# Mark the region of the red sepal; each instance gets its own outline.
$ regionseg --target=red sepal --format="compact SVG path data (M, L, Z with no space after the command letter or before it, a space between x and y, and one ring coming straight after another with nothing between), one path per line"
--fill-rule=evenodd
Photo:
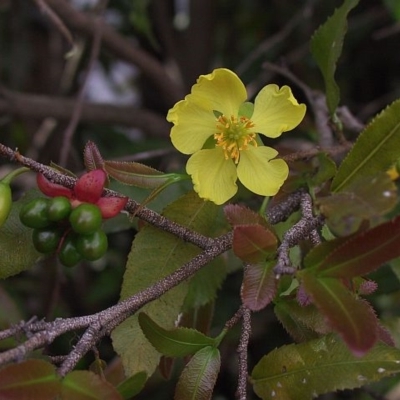
M90 203L95 204L100 198L102 194L107 176L105 172L101 169L97 169L86 173L79 178L74 188L74 192L77 199L81 201Z
M51 197L62 196L66 197L70 199L72 198L72 190L61 185L52 182L46 178L43 174L39 173L37 175L37 185L41 192L47 196Z
M128 199L127 197L101 197L97 203L95 204L100 208L102 215L103 219L106 219L114 217L119 214L120 211L124 209L124 208L127 203Z

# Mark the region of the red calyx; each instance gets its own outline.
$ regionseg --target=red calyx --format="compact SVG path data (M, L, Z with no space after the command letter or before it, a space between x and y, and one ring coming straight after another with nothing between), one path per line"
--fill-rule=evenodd
M70 199L73 197L73 193L70 189L58 184L52 182L46 178L43 174L39 173L37 175L37 183L38 187L42 192L44 194L47 196L51 197L62 196L66 197Z
M106 173L102 169L97 169L88 172L81 176L78 180L73 190L76 197L79 201L95 204L101 197L107 177Z
M88 172L81 176L77 181L75 186L72 190L50 181L43 175L39 173L37 175L37 183L40 190L46 195L50 197L63 196L67 197L70 201L73 208L77 207L80 203L89 203L97 205L101 211L103 220L114 217L124 208L128 201L128 197L101 197L107 177L106 173L101 169L97 169Z
M95 204L100 208L102 215L103 219L106 219L114 217L123 209L127 203L128 199L127 197L101 197L97 203Z

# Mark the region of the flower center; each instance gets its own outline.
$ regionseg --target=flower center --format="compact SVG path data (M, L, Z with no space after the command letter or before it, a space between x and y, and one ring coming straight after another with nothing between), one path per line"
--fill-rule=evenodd
M257 147L256 139L256 133L250 131L254 128L254 123L248 118L244 116L238 117L232 116L229 118L224 115L220 115L217 120L216 127L218 132L213 135L217 143L215 144L223 148L226 159L232 158L236 165L239 161L240 155L240 151L245 150L251 145Z

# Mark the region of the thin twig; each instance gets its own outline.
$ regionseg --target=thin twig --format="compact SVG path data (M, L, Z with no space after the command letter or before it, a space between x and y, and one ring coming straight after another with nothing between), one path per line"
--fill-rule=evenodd
M302 215L304 219L313 220L314 218L313 212L313 208L311 196L307 193L304 193L301 198L301 203L300 203ZM317 229L313 229L309 234L308 237L311 241L314 246L320 244L321 242L321 238Z
M272 224L276 224L280 222L284 221L295 211L300 207L301 198L304 192L301 188L300 190L294 192L284 200L274 205L269 209L267 210L266 214L268 221Z
M132 314L149 302L158 298L185 280L189 278L215 258L231 248L232 232L214 239L212 245L190 261L168 276L160 280L153 285L105 310L88 316L64 319L60 318L48 323L43 321L28 323L21 323L7 330L2 338L13 336L19 333L27 334L28 338L25 342L14 348L0 354L0 364L22 359L35 349L41 348L51 343L58 337L66 332L83 328L87 329L74 348L65 358L60 367L59 372L62 376L73 369L76 364L101 338L107 335L117 326Z
M284 235L281 244L278 249L278 258L277 263L274 269L277 278L283 274L292 274L296 272L297 268L292 265L289 256L289 250L296 245L302 240L309 239L311 234L312 236L311 240L314 242L319 243L320 239L315 236L316 229L322 226L324 220L322 216L314 217L312 213L311 198L308 193L302 193L300 202L301 208L304 213L299 221L290 228Z
M79 360L105 336L110 334L113 329L147 303L158 298L169 290L192 276L212 260L232 247L233 232L228 233L216 238L209 238L192 231L185 227L175 223L155 212L146 208L141 208L137 215L142 219L159 228L171 233L184 240L192 243L203 249L201 253L173 273L140 292L117 304L107 309L91 315L73 318L61 318L51 322L33 320L21 323L0 333L0 338L25 335L28 339L18 346L0 354L0 364L22 359L35 349L42 348L51 343L58 337L66 332L85 329L83 334L69 354L60 360L59 374L64 375L73 369ZM8 147L0 143L0 155L30 168L34 171L43 173L48 179L70 188L74 187L76 180L22 155ZM250 335L250 328L245 309L243 305L226 324L224 328L228 329L235 325L246 314L246 319L243 323L242 348L248 340L246 335ZM290 213L294 207L299 205L303 197L296 193L293 200L288 200L276 208L279 218L274 218L270 213L271 219L275 221ZM126 207L127 212L134 213L140 205L130 198ZM247 362L244 349L240 359L242 375L244 377L243 366ZM119 193L106 189L102 195L106 196L120 196ZM286 244L291 245L294 241L290 236L286 238ZM240 389L241 393L245 389Z
M157 283L111 308L111 313L110 309L102 311L99 315L98 321L95 325L91 325L59 368L58 372L62 376L72 370L80 359L83 357L100 338L108 334L129 316L149 302L158 298L163 294L195 274L199 270L219 255L230 249L232 240L232 232L214 240L214 244L170 275L159 281Z
M125 210L145 221L163 230L173 234L185 241L191 242L200 248L204 249L213 244L213 239L204 236L170 220L150 209L143 207L133 199L129 199L127 204ZM75 178L64 175L49 167L24 156L8 147L0 143L0 155L6 156L10 160L18 163L29 168L34 171L41 173L49 179L54 182L69 188L73 188L76 182ZM109 189L105 189L102 195L108 197L113 196L122 197L120 193L113 191Z
M224 330L229 330L233 328L241 319L243 315L244 310L244 306L242 305L234 315L225 323Z
M243 310L242 323L242 327L239 345L237 350L238 352L238 362L239 366L238 377L237 398L240 400L246 400L247 398L248 365L248 344L250 339L251 331L251 312L248 308L244 307Z

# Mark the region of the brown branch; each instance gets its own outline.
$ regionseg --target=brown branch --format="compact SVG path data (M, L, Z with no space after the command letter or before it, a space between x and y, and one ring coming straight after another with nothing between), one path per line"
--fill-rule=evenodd
M285 233L283 237L282 242L278 249L278 258L276 266L274 267L274 271L278 278L283 274L292 274L296 272L297 268L291 264L289 256L289 249L295 246L302 240L310 239L314 245L319 243L320 239L316 229L320 228L323 224L324 220L323 216L318 216L314 217L312 211L312 201L311 197L307 192L302 192L300 199L300 205L302 213L301 219L289 229Z
M231 248L232 244L233 233L230 232L213 240L211 245L201 253L190 261L171 274L150 287L108 309L98 313L98 320L96 324L91 326L85 333L60 367L58 371L60 375L64 375L74 368L77 363L93 346L100 338L108 334L129 316L136 311L149 302L158 298L171 289L192 276L198 271L218 256Z
M152 210L144 207L133 199L129 199L127 204L125 210L156 227L173 234L185 241L190 242L203 249L207 248L213 243L213 239L207 237L191 230L186 227L169 220L163 216ZM31 169L33 171L40 172L49 179L54 182L69 188L73 188L76 182L75 178L62 174L55 170L34 160L23 156L18 152L0 143L0 156L6 157L11 161L16 162ZM103 196L123 196L119 193L108 189L104 189Z
M248 344L250 339L251 331L251 311L247 308L243 306L242 327L240 339L240 342L237 350L239 354L239 372L238 377L237 398L240 400L247 400L247 392L248 370Z
M244 306L242 305L232 317L225 323L224 330L227 330L225 331L232 329L242 318L244 310Z
M211 239L210 244L205 250L190 261L168 276L160 280L151 286L121 302L100 312L88 316L72 318L60 319L48 323L43 321L30 323L21 323L2 333L1 338L13 336L19 333L24 333L28 335L28 340L16 347L0 354L0 364L22 359L30 352L51 343L59 336L69 331L85 328L85 332L71 352L65 357L59 369L59 374L63 376L74 368L76 364L102 337L107 335L128 317L146 304L158 298L179 284L192 276L203 267L218 256L231 248L232 238L232 231L215 239Z
M113 28L101 22L102 37L104 46L117 57L137 66L147 78L151 80L159 90L161 95L164 99L166 106L169 107L184 97L182 90L167 74L162 65L156 59L146 52L134 45L131 41L117 33ZM95 36L96 28L95 18L89 15L74 9L67 1L61 0L46 0L47 4L51 7L71 30L91 37Z
M25 342L0 354L0 364L22 359L35 349L41 348L53 342L59 336L70 331L84 329L86 330L70 353L60 360L59 374L63 376L73 369L79 360L105 336L110 334L118 325L144 305L158 298L171 289L192 276L211 261L231 248L233 237L232 231L216 238L207 237L197 233L168 219L153 211L139 205L135 201L130 199L126 207L127 212L136 213L138 217L157 227L173 234L185 241L192 242L204 251L172 273L149 287L121 302L107 309L91 315L81 317L60 319L50 322L32 320L27 322L23 322L4 331L0 332L0 339L24 334L28 337ZM247 372L247 345L250 333L250 312L243 305L226 324L224 329L229 329L243 318L241 341L238 349L239 353L240 371L238 391L241 399L245 399ZM43 174L49 179L70 188L74 187L76 179L62 174L46 166L24 156L0 143L0 155ZM116 192L106 189L102 195L109 196L121 196ZM288 213L281 204L277 210L278 215L286 215ZM293 208L293 202L286 201L289 211ZM303 194L300 200L300 204L307 200ZM293 241L286 237L286 242L291 245ZM303 205L304 210L309 209ZM274 211L269 211L271 216Z
M151 111L128 106L118 106L110 104L84 103L82 105L81 122L105 124L125 126L138 128L151 137L167 137L169 133L170 127L165 117ZM71 118L76 100L72 98L19 93L4 88L0 88L0 114L24 118L32 118L40 120L50 117L60 120L66 121Z

